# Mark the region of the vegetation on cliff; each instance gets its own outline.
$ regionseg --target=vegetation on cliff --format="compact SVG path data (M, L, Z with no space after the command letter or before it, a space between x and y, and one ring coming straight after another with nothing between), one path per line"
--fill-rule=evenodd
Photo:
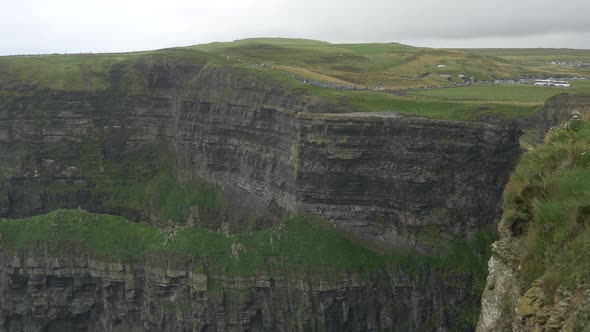
M590 220L590 138L590 123L576 113L571 120L550 132L545 144L525 154L514 173L505 191L505 218L511 222L513 234L524 234L524 250L521 257L523 284L528 288L534 280L542 277L544 286L551 295L560 284L572 289L581 282L588 282L590 275L590 229L586 226Z
M482 331L586 331L590 323L590 290L588 286L590 278L590 195L590 122L586 115L574 112L572 118L561 126L551 129L544 143L525 154L511 177L504 194L504 216L499 226L500 240L493 245L493 255L490 261L490 276L482 299L483 309L478 329Z
M176 222L183 223L187 221L189 208L203 207L223 210L228 204L216 187L202 180L189 180L180 185L173 173L173 167L166 153L155 147L145 147L132 152L111 149L107 152L108 144L97 140L87 139L82 142L53 144L46 146L20 143L14 145L16 159L13 166L25 172L30 168L38 168L38 177L31 181L29 190L56 197L66 194L87 193L94 205L110 211L133 211L135 215L151 216L160 223ZM60 174L61 180L55 180L56 174Z
M225 236L207 229L176 226L161 228L142 223L135 223L118 216L90 213L83 210L58 210L48 214L22 219L0 219L0 245L2 249L14 253L31 246L38 246L46 243L59 244L66 256L75 250L80 254L101 260L137 264L144 264L151 257L162 257L166 260L190 261L194 271L211 275L253 276L258 271L266 271L271 277L307 273L337 276L347 271L369 276L374 273L384 273L384 269L402 268L405 273L419 273L423 271L438 271L447 279L450 285L458 282L466 287L472 301L461 307L449 308L457 321L454 325L466 328L474 326L478 312L477 301L486 273L486 262L490 254L488 247L493 238L489 233L481 232L470 241L457 241L450 243L441 253L422 255L412 252L376 252L352 241L339 231L317 217L307 216L292 216L275 226L264 230Z
M84 210L57 210L50 213L23 219L0 219L0 242L3 249L17 251L37 241L59 241L84 247L90 255L102 259L132 263L142 262L149 255L162 253L197 258L201 263L205 263L210 272L237 275L250 275L260 268L271 271L338 271L346 269L369 269L389 264L407 264L416 269L425 264L451 274L469 275L473 272L485 272L485 262L489 255L487 248L493 237L483 231L467 243L458 241L450 245L444 254L419 255L412 252L377 252L351 240L344 234L318 217L298 215L289 217L279 224L264 230L225 236L211 230L177 225L161 228L142 223L135 223L118 216L91 213ZM232 244L240 244L239 252L232 252Z

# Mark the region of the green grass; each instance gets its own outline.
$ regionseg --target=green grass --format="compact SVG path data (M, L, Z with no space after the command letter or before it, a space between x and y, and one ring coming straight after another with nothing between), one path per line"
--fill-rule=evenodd
M524 118L534 115L543 104L539 102L522 103L518 101L462 99L453 100L426 96L418 94L410 94L406 96L402 96L380 91L366 90L340 90L306 85L280 72L271 70L255 70L248 68L249 74L264 79L274 80L289 85L295 89L289 93L299 92L319 98L329 103L351 105L356 111L365 112L396 112L407 115L461 121L476 120L484 116L493 115L505 119ZM561 88L553 91L559 93L563 92Z
M394 43L388 44L335 44L301 39L262 38L240 40L228 43L216 43L189 47L209 53L238 59L244 63L264 63L285 68L314 77L323 77L328 81L348 82L349 84L373 86L379 83L392 88L448 84L439 74L451 74L455 76L461 73L481 80L497 78L515 78L527 76L544 76L585 75L589 72L582 68L572 68L550 65L550 61L567 58L573 61L590 59L590 52L583 50L549 50L545 49L509 50L494 49L468 50L434 49L413 47ZM438 68L438 64L445 64L446 68ZM420 78L424 73L432 73Z
M573 290L581 283L590 282L590 189L590 126L590 122L577 117L550 133L545 144L525 155L512 176L505 193L504 204L505 211L504 218L513 225L517 236L523 236L524 250L521 256L521 277L525 286L529 287L534 280L540 279L550 301L555 290L561 285Z
M285 67L297 72L313 74L340 82L371 87L383 82L386 87L399 87L428 85L447 82L438 75L438 64L445 63L449 66L444 70L453 73L465 72L482 79L491 77L495 74L509 70L510 65L485 56L475 56L467 52L452 50L440 50L414 47L398 44L333 44L315 41L295 39L248 39L227 43L217 43L193 46L189 48L236 59L244 63L265 63L280 67ZM420 79L417 77L427 72L436 73Z
M545 74L545 68L538 72L531 68L523 68L520 60L514 63L501 58L493 53L487 55L455 50L442 50L419 48L397 44L338 44L296 39L266 39L241 40L229 43L217 43L192 47L210 53L240 59L242 65L258 63L270 64L308 78L336 83L371 87L378 83L385 83L385 87L395 88L404 87L448 84L437 75L444 72L455 75L462 73L481 79ZM503 118L520 118L532 115L551 96L565 92L585 92L584 88L576 85L574 89L567 89L521 86L474 86L414 92L408 97L390 95L372 91L342 91L305 86L277 70L250 69L258 75L286 83L316 97L320 97L334 102L350 104L359 111L378 112L399 112L405 114L455 120L473 120L485 115L496 115ZM433 73L423 79L415 78L426 72ZM436 68L441 62L447 68ZM575 54L582 55L587 54L582 51ZM559 75L559 69L554 74Z
M33 87L40 87L57 90L86 91L104 90L109 87L108 69L114 64L127 60L131 55L47 55L43 56L11 57L0 57L0 75L3 89L25 85Z
M238 234L226 237L206 229L182 227L159 228L142 223L134 223L117 216L90 213L82 210L58 210L48 214L22 219L0 219L0 247L4 250L14 253L24 249L34 255L33 248L42 248L44 255L70 255L75 251L79 257L87 257L104 261L135 264L168 264L165 262L192 262L194 271L212 276L252 276L259 271L265 271L272 277L283 277L291 275L322 275L322 279L341 278L343 273L356 272L362 277L381 277L389 271L402 271L409 274L435 273L456 286L457 281L465 284L467 297L472 300L450 309L457 318L457 326L474 327L477 320L479 296L484 286L490 252L490 245L494 238L490 233L481 231L468 241L459 238L446 244L444 249L430 255L422 255L411 251L375 252L355 242L319 218L311 216L293 216L270 228L261 231ZM232 255L232 245L243 245L244 250L237 257ZM211 293L223 290L223 285L213 282L209 285Z
M584 69L551 67L549 58L558 55L580 59L590 59L588 52L576 50L456 50L421 48L392 43L350 44L334 44L304 39L260 38L138 53L57 55L13 57L0 57L0 108L16 96L44 91L98 92L109 91L122 95L149 95L146 84L148 78L143 71L155 64L166 65L190 63L196 68L232 67L236 75L263 80L266 87L278 81L286 96L290 94L350 105L357 110L365 112L398 112L406 114L454 120L473 120L485 115L496 115L503 118L528 117L550 96L563 90L539 87L505 86L477 86L416 92L406 96L398 96L372 91L347 91L319 88L301 84L280 70L287 70L307 78L323 81L371 88L382 83L385 88L402 88L450 84L439 74L453 74L455 81L460 73L480 79L505 78L546 75L550 76L587 74ZM576 93L590 91L590 86L584 81L574 81L574 88L567 90ZM186 93L199 84L200 73L196 72L186 83ZM276 70L257 67L260 63L274 65ZM446 64L446 68L437 68L438 64Z
M510 118L527 117L533 115L539 107L535 105L517 105L487 102L476 102L448 101L433 99L426 99L407 97L396 97L385 94L378 95L379 97L372 96L359 92L346 98L351 104L361 111L372 112L393 111L408 115L422 116L450 120L475 120L486 115L494 115L504 118Z
M168 62L189 61L196 64L204 65L209 62L212 64L224 62L222 60L197 51L190 51L178 48L155 51L128 53L100 54L43 55L27 56L6 56L0 57L0 95L9 91L21 89L32 89L80 92L95 92L113 88L112 81L115 70L122 75L121 80L125 85L116 86L116 88L132 92L145 92L132 85L142 84L143 79L138 72L138 64L143 61L157 61Z
M485 276L486 260L489 256L488 246L493 239L483 232L468 243L454 241L444 255L419 255L410 252L378 253L352 241L348 237L316 217L308 216L294 216L269 229L225 237L207 229L179 227L159 228L141 223L134 223L117 216L90 213L83 210L58 210L47 214L24 219L0 220L0 243L5 250L17 251L31 244L46 241L55 243L59 242L82 247L87 255L110 261L136 263L144 261L148 256L193 257L199 262L207 265L208 272L235 275L252 275L258 268L280 274L286 271L297 272L335 272L348 270L365 271L391 264L403 264L416 270L424 266L430 266L450 274L471 275L475 271ZM231 246L238 243L246 248L237 258L232 256Z
M528 103L539 105L543 104L547 99L557 94L571 92L573 89L561 88L512 85L475 85L462 87L420 91L411 93L417 95L430 97L438 99L451 100L490 101L506 101Z

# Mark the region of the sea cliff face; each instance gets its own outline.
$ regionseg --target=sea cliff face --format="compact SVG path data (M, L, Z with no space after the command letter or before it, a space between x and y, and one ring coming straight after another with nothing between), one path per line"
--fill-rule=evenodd
M0 188L0 213L7 218L31 216L61 208L80 208L162 226L180 225L209 228L223 235L266 229L291 213L310 213L320 216L354 240L374 247L419 255L429 253L454 239L466 240L499 219L501 191L520 153L518 125L497 122L457 122L375 113L354 113L348 105L314 98L284 84L246 74L239 69L147 58L128 67L112 66L106 74L109 87L99 91L50 90L11 84L0 97L0 168L3 178ZM263 272L242 276L195 272L190 262L173 263L169 260L130 264L69 255L47 244L32 244L32 249L16 252L0 251L0 310L5 330L300 330L335 330L452 331L469 330L472 323L457 308L474 303L480 296L469 291L476 282L469 268L457 274L427 265L417 270L409 264L368 275L354 271L325 278L325 274L268 276Z
M162 218L148 206L135 212L111 202L108 209L102 198L91 194L106 166L134 158L141 159L151 171L162 167L162 158L169 165L176 181L180 184L203 180L216 186L231 203L225 211L217 213L184 207L181 221L194 219L192 211L205 218L196 217L198 225L233 232L245 230L250 224L262 229L287 212L308 212L322 216L357 237L387 246L419 246L416 234L425 227L439 228L448 234L465 234L495 222L499 214L498 203L504 183L520 152L517 127L501 124L445 121L377 113L344 113L344 106L314 103L282 86L271 86L264 80L248 79L231 69L206 69L148 63L139 66L146 83L145 94L122 94L115 82L113 90L99 93L45 92L28 95L25 91L3 102L0 135L2 171L9 185L1 209L6 217L27 216L62 207L81 207L95 211L118 212L125 210L133 220ZM61 183L68 188L53 191L42 188L41 181ZM176 72L198 73L194 84ZM94 157L82 165L79 157ZM117 71L112 71L112 81L117 82ZM146 150L158 151L147 157Z
M335 275L317 273L271 277L263 271L248 277L225 276L193 272L191 262L174 262L153 258L145 266L100 261L80 255L72 256L51 244L38 244L14 255L3 252L1 256L0 311L0 331L160 331L164 330L185 331L290 331L294 330L365 331L391 330L396 331L444 331L446 326L457 326L457 319L446 305L460 306L465 296L464 280L442 280L440 276L426 270L409 273L401 269L384 269L369 276L351 272Z

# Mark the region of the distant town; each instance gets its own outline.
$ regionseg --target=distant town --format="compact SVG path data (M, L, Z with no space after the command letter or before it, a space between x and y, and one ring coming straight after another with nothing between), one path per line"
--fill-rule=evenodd
M551 64L556 65L568 66L573 67L590 67L590 63L584 62L563 61L562 61L552 61Z

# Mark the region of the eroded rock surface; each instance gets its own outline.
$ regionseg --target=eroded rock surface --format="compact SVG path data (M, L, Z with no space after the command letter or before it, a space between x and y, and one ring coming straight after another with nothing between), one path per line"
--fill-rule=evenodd
M190 262L172 262L155 257L146 265L134 265L100 261L84 256L81 252L77 255L66 254L67 250L51 244L39 244L15 255L0 253L0 331L160 331L302 331L317 330L340 331L446 331L449 326L458 325L451 309L461 306L464 295L463 280L446 280L426 270L412 272L396 269L385 269L370 276L361 276L356 273L287 275L278 277L271 277L262 271L253 277L236 277L193 272Z
M240 212L268 210L270 217L260 217L255 223L259 229L273 223L285 211L314 213L322 216L357 237L388 246L420 246L417 234L423 227L438 227L447 234L469 233L496 221L499 215L498 203L508 175L520 153L517 127L479 122L458 122L375 114L347 114L344 106L316 102L294 93L286 87L242 76L233 69L206 69L150 63L140 67L147 83L146 94L126 93L117 85L118 71L112 70L113 89L98 93L46 92L29 95L25 92L4 102L0 122L0 155L3 174L8 181L6 200L0 201L3 214L10 217L32 215L62 207L82 207L92 211L122 213L134 220L157 219L149 210L131 211L112 202L109 208L90 192L97 180L87 175L89 167L99 168L98 161L91 165L80 165L80 142L94 142L102 161L130 160L146 147L168 151L175 179L182 184L199 178L216 185L232 203L226 211L184 211L184 219L201 226L233 232L244 230L247 223ZM40 181L49 179L70 186L69 190L45 190ZM191 72L198 77L187 82Z

